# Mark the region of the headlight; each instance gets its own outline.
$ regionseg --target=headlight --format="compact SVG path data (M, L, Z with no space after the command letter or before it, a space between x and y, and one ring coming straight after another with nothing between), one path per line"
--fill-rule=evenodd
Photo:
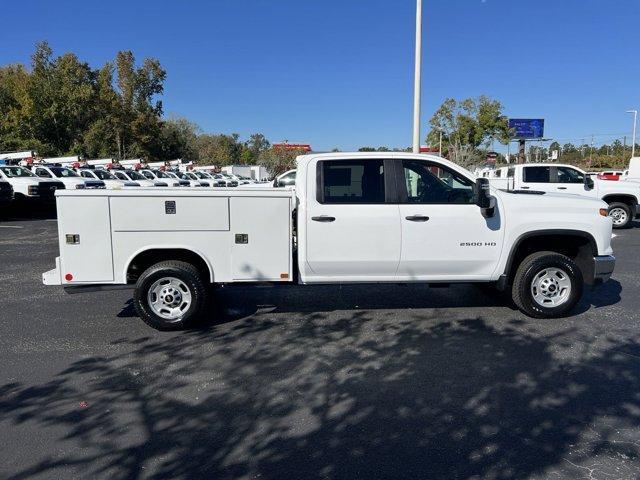
M85 184L76 184L75 188L78 189L85 189Z

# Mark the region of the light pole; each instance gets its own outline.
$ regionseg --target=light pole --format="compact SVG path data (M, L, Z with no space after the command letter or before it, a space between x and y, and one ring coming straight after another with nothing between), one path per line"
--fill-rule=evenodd
M417 0L416 7L416 29L415 52L414 92L413 131L413 153L420 153L420 128L421 76L421 55L422 33L422 0Z
M633 113L634 117L633 125L632 144L632 157L635 157L635 153L636 135L637 114L639 112L636 110L629 110L625 113Z

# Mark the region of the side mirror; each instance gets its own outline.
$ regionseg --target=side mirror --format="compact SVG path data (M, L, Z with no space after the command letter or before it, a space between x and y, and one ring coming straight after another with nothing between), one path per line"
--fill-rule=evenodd
M475 185L475 189L474 193L476 205L482 208L489 208L491 204L490 187L488 178L478 178Z
M594 188L594 181L589 175L585 174L584 181L584 183L585 189L590 190Z
M483 218L488 218L493 217L495 210L495 199L490 194L490 186L488 178L478 178L476 181L474 193L476 206L480 207Z

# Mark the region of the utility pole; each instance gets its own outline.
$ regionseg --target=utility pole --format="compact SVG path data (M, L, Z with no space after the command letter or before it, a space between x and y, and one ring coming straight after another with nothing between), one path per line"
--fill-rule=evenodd
M414 91L413 129L413 153L420 153L420 136L421 92L421 66L422 28L422 0L416 0L416 28L415 51Z
M626 154L626 134L623 138L623 144L622 157L623 162Z
M442 157L443 157L442 150L442 131L440 128L439 135L439 156Z
M629 110L625 113L633 113L634 118L633 123L632 145L632 157L635 157L635 153L636 135L637 114L639 112L636 110Z

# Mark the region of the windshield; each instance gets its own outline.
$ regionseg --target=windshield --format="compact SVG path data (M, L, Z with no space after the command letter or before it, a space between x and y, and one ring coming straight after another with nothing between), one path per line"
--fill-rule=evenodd
M208 179L210 178L209 176L202 172L197 171L193 173L197 178L202 179Z
M9 166L4 166L0 168L0 169L8 178L25 177L35 177L35 175L29 171L21 167L17 166L7 167Z
M78 176L78 174L72 170L68 168L62 167L50 167L50 169L56 177L61 178L79 177Z
M161 171L153 171L154 174L159 178L172 178L171 176L166 173L165 173Z
M94 170L93 172L98 179L103 180L112 180L117 178L112 174L111 173L106 171L107 170Z
M164 172L164 175L166 175L166 177L173 178L180 178L175 173L171 172ZM162 176L161 178L163 178Z
M128 171L127 174L132 180L146 180L146 178L142 175L139 173L135 171Z

